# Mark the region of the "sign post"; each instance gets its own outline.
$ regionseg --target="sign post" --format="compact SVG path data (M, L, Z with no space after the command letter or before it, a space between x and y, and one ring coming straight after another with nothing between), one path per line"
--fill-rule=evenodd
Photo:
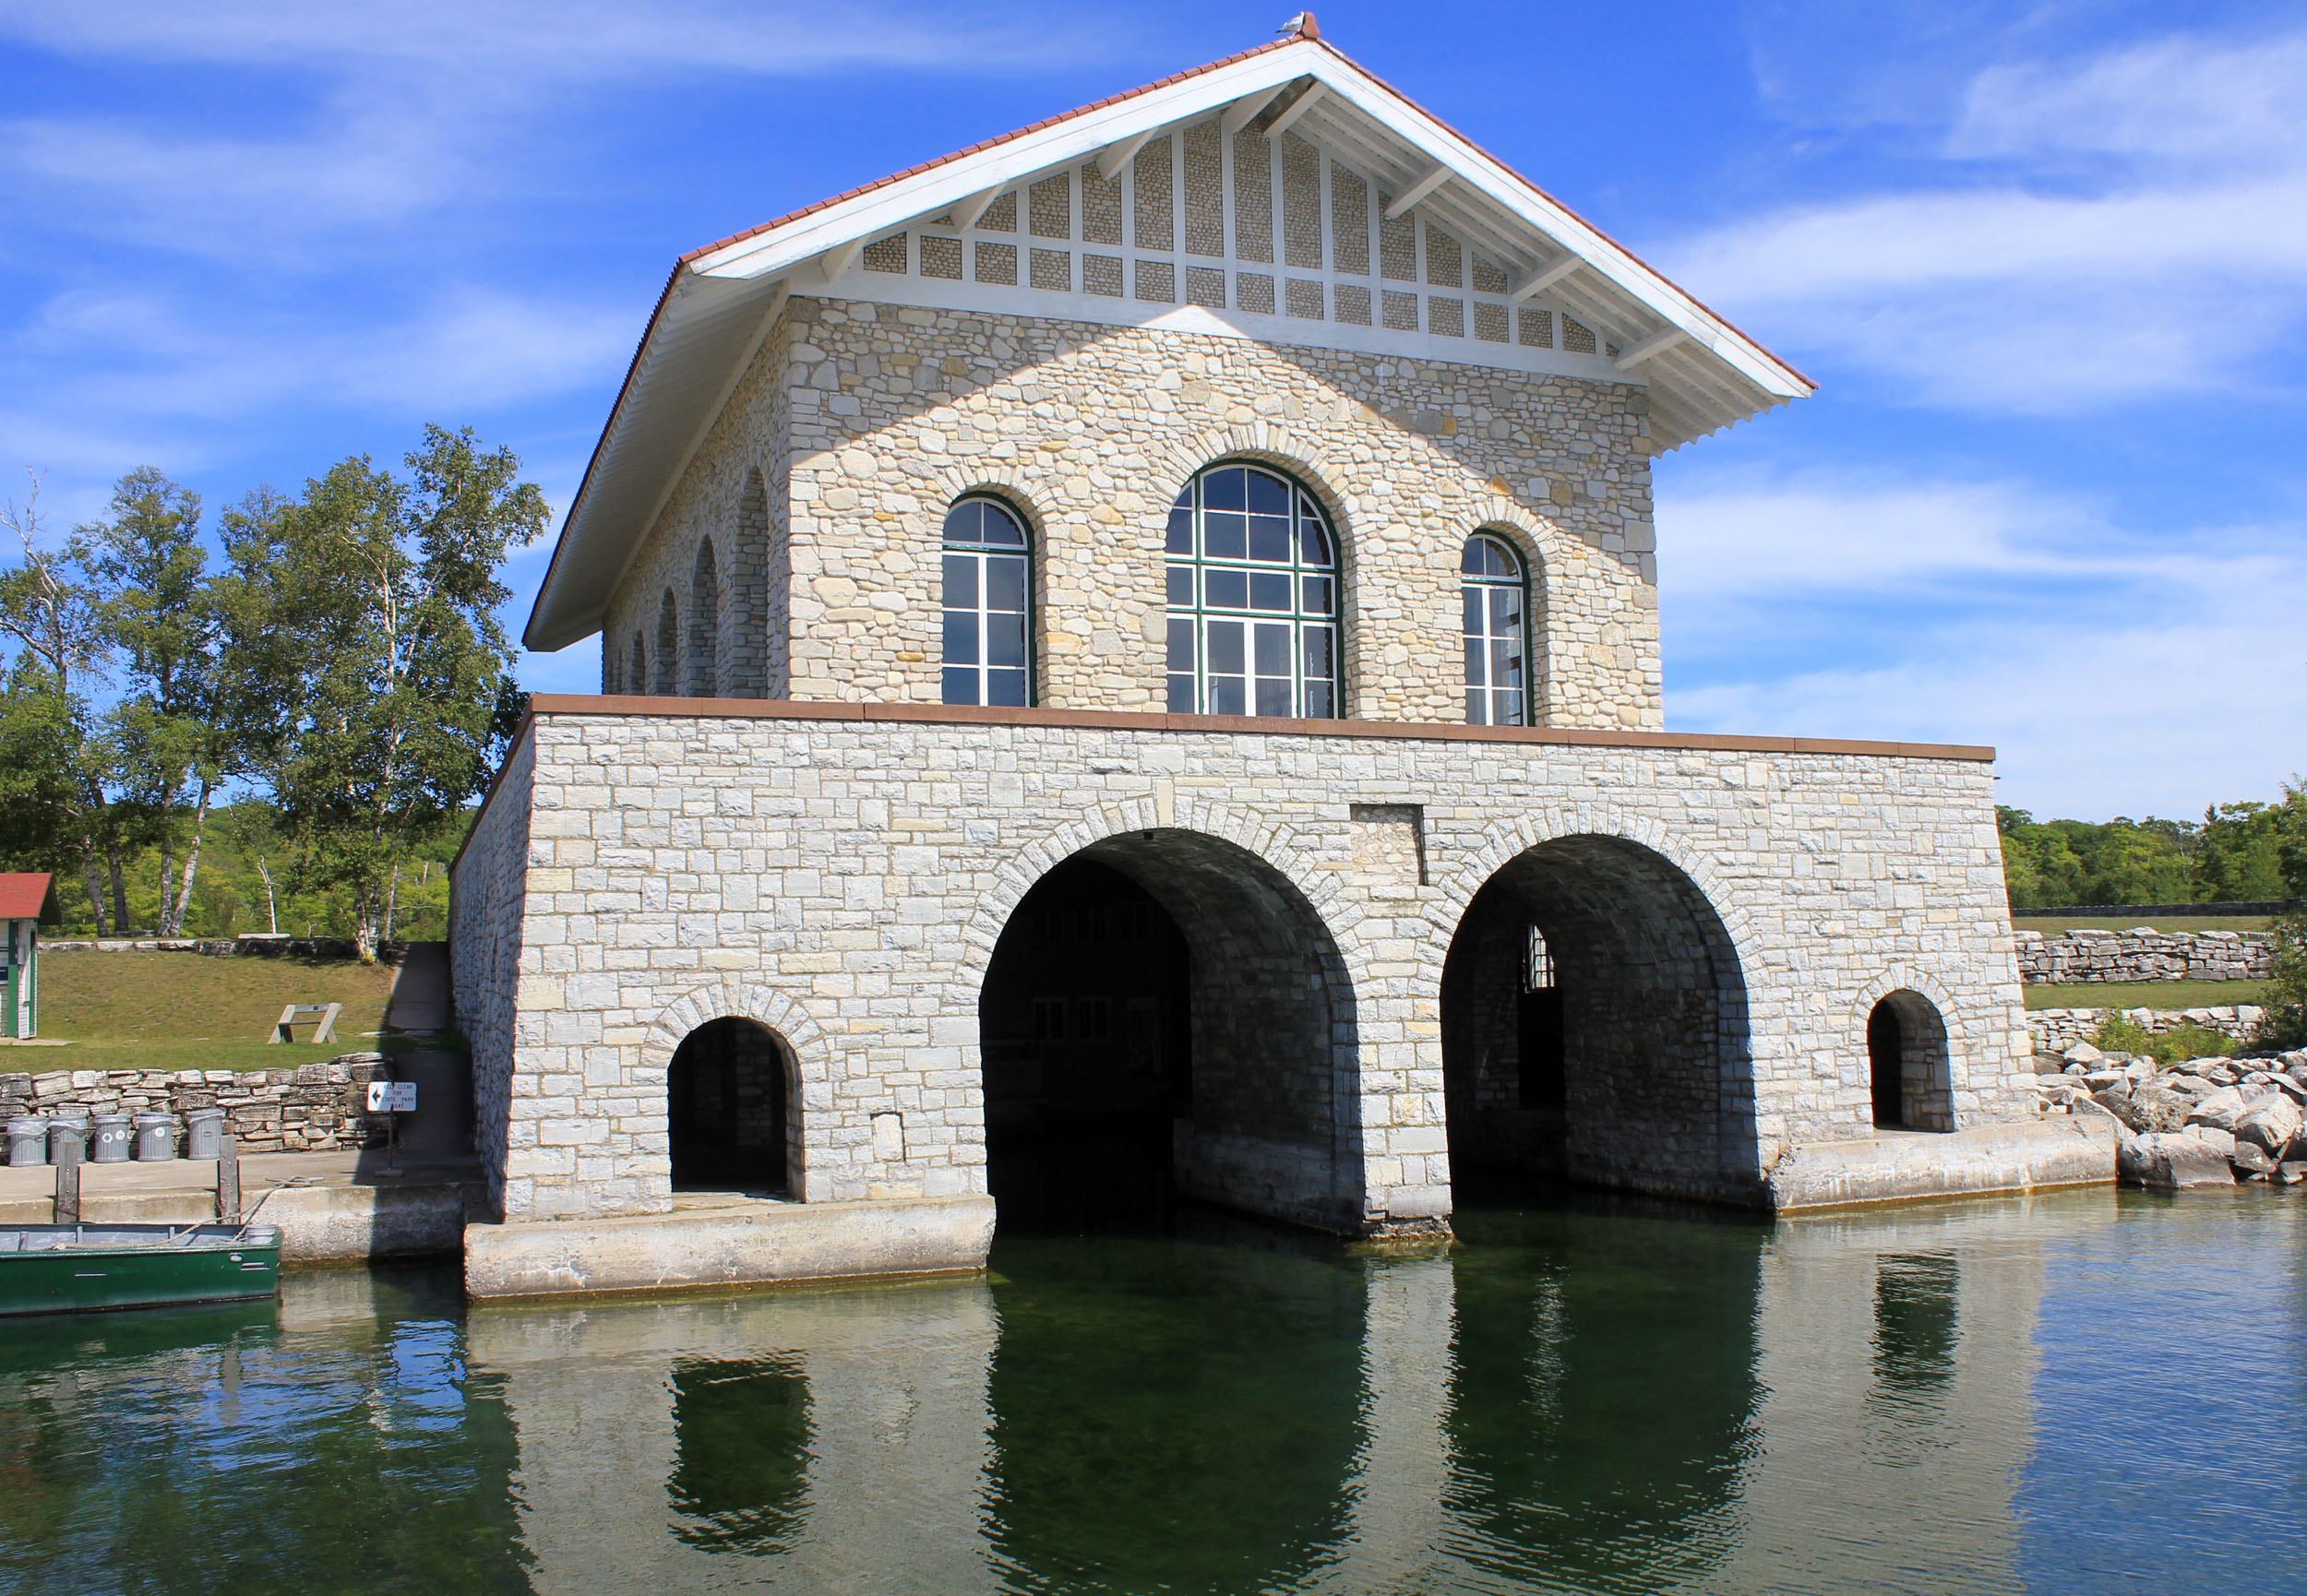
M385 1114L388 1118L388 1157L380 1173L398 1176L398 1129L400 1114L415 1113L417 1106L417 1084L412 1081L373 1080L367 1086L366 1105L369 1115Z

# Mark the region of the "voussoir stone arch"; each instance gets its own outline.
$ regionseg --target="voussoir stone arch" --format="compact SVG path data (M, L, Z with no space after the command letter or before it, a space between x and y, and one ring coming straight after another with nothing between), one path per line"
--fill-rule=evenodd
M1980 1018L1957 1004L1945 987L1928 972L1905 963L1891 964L1857 990L1845 1010L1845 1035L1854 1039L1857 1056L1865 1056L1868 1022L1876 1006L1894 994L1909 991L1930 1004L1947 1047L1946 1066L1953 1089L1966 1085L1971 1049L1983 1043L1987 1038L1973 1033Z
M1529 850L1560 840L1585 835L1633 843L1658 856L1690 881L1722 928L1727 950L1742 971L1757 968L1762 953L1751 918L1703 854L1692 852L1661 821L1605 804L1575 803L1516 815L1489 825L1469 849L1450 850L1446 837L1429 840L1429 870L1441 893L1427 909L1429 935L1421 940L1418 959L1424 989L1438 991L1450 944L1474 896L1506 864Z
M1156 799L1151 795L1105 803L1094 810L1058 825L1014 852L997 867L962 934L962 954L953 977L958 991L974 992L982 987L997 945L1022 899L1054 868L1084 850L1109 839L1155 831L1187 831L1235 844L1272 867L1299 895L1348 966L1348 974L1358 985L1359 974L1348 954L1352 919L1336 914L1339 888L1335 872L1316 868L1313 855L1289 826L1234 806L1178 799L1169 820L1160 819Z
M1204 470L1231 461L1264 466L1287 475L1313 494L1330 519L1341 571L1350 578L1355 522L1350 494L1322 463L1323 452L1313 439L1299 439L1285 423L1261 422L1211 428L1185 439L1163 438L1149 450L1148 468L1157 479L1148 483L1149 528L1157 543L1166 531L1166 518L1174 501L1189 482Z
M732 1018L752 1020L777 1033L791 1052L799 1090L798 1107L805 1113L831 1109L831 1082L825 1054L825 1036L819 1025L798 1002L778 989L757 983L722 981L699 985L666 1006L648 1026L632 1084L662 1087L675 1052L689 1034L711 1020Z

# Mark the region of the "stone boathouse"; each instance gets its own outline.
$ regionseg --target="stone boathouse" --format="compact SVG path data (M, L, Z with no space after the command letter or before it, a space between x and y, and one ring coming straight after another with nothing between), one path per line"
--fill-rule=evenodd
M1183 1197L1356 1238L1445 1233L1455 1190L1526 1176L1775 1209L2109 1178L2111 1155L2071 1122L2037 1119L1985 748L1674 734L1662 717L1650 459L1811 391L1799 373L1302 26L1281 40L882 180L681 257L658 304L565 527L526 635L542 650L602 637L601 695L537 697L455 870L454 975L497 1221L468 1232L468 1280L482 1295L978 1267L999 1221L1059 1224Z

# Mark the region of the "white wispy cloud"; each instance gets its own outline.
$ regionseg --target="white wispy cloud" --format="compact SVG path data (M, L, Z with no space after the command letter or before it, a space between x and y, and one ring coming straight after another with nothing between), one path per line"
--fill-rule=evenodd
M2289 381L2288 363L2268 362L2307 322L2307 34L2239 45L2181 36L2076 62L1994 66L1975 76L1947 116L1939 185L1793 208L1686 240L1667 252L1683 280L1791 347L1883 375L1920 402L2017 412L2077 413L2139 399Z
M2307 639L2296 619L2307 610L2307 542L2298 526L2204 527L2137 536L2089 508L2013 482L1907 481L1812 470L1780 479L1755 472L1701 482L1662 503L1659 524L1670 725L1693 730L1995 744L2004 801L2049 814L2102 816L2116 806L2191 816L2211 798L2266 797L2307 758Z

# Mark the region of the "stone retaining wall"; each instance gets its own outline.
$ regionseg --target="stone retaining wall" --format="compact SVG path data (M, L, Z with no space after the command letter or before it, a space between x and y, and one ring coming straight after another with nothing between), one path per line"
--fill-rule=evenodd
M2191 1025L2248 1042L2259 1024L2263 1010L2257 1006L2247 1005L2176 1010L2136 1008L2122 1011L2124 1017L2137 1023L2150 1034L2159 1034ZM2027 1021L2038 1052L2059 1053L2077 1042L2091 1040L2107 1010L2096 1008L2055 1008L2028 1011Z
M2163 933L2074 930L2054 937L2021 928L2015 932L2022 980L2028 984L2066 984L2263 980L2270 973L2272 945L2265 938L2247 938L2231 932Z
M114 953L183 952L215 957L244 955L347 959L358 956L357 944L351 938L296 938L253 935L245 937L204 939L184 938L126 938L42 940L42 950L48 952L94 951ZM378 945L377 961L397 967L405 956L409 944L396 940Z
M105 1113L172 1112L181 1115L196 1108L222 1108L240 1152L317 1151L382 1145L387 1124L380 1117L373 1131L365 1113L365 1088L383 1064L381 1054L360 1053L292 1068L255 1070L70 1070L0 1073L0 1114L49 1114L69 1108Z

